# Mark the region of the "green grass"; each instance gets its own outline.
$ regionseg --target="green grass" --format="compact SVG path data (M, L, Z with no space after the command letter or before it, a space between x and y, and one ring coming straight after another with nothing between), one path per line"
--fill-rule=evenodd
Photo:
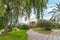
M54 30L60 30L60 28L54 28Z
M6 35L2 35L0 36L0 40L27 40L27 35L25 31L23 30L19 30L21 31L16 31L10 32L10 33Z
M51 34L52 31L47 31L43 30L40 28L33 28L34 31L44 34Z

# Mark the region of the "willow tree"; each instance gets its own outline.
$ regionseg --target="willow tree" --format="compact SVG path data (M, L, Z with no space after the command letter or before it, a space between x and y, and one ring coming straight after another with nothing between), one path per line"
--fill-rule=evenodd
M26 17L25 18L26 20L31 18L30 17L30 16L32 8L32 0L24 0L24 7L23 7L26 13L25 15Z
M41 19L43 19L43 9L47 8L46 7L46 3L47 5L48 0L32 0L32 4L34 9L34 13L36 11L37 20L37 24L40 20Z
M33 13L34 11L34 15L35 13L37 17L37 21L38 23L41 17L42 20L43 16L43 9L47 8L46 7L46 3L47 5L48 0L24 0L24 5L23 9L25 9L26 13L26 17L29 18L30 18L30 14L32 10L32 8L34 9Z
M4 25L5 27L4 27L4 32L6 34L8 33L8 24L10 19L11 19L11 23L12 23L12 17L13 19L16 19L16 22L15 23L17 22L18 19L18 16L22 16L18 14L22 14L22 15L25 15L25 14L23 14L24 11L26 12L26 16L29 18L30 17L30 12L31 12L31 3L30 4L31 0L0 0L0 3L3 7L6 7L4 9L5 12L4 12L4 19L5 21L4 21ZM22 10L23 12L22 13L19 13L20 10ZM21 8L23 8L23 10ZM25 10L23 11L23 10ZM13 11L12 10L13 10ZM12 11L12 12L11 12Z
M44 10L44 9L48 8L47 7L48 0L41 0L41 19L43 19L43 18L44 12L43 14Z
M48 0L25 0L24 3L24 8L26 12L27 17L26 15L26 17L30 18L30 14L32 10L32 8L34 9L33 13L34 11L34 15L35 13L37 17L37 21L38 23L41 17L42 20L43 16L43 9L46 8L46 3L47 5Z
M12 16L13 15L13 16L16 16L16 18L18 17L19 7L20 6L20 1L22 1L22 0L0 0L0 3L3 7L6 7L4 8L5 12L4 12L4 25L5 27L4 27L4 32L6 34L8 33L8 23L9 23L9 18L10 18L10 16ZM14 14L10 15L11 14L11 10L17 11ZM14 15L15 14L15 15Z
M8 19L10 11L11 10L9 4L9 0L0 0L1 2L1 6L2 4L5 8L5 4L6 6L4 14L4 19L5 21L4 22L4 27L5 25L4 30L5 35L7 32L8 34Z
M0 29L2 29L4 25L3 26L4 22L3 17L4 9L2 5L1 7L1 1L0 4Z
M5 27L4 28L4 33L7 34L8 32L8 26L9 20L10 18L12 22L12 18L16 19L16 23L19 15L19 9L20 11L22 7L23 11L22 9L23 13L22 11L22 15L26 15L27 18L30 18L31 9L34 8L34 11L38 12L37 13L36 17L37 15L37 20L39 23L40 15L42 14L44 6L45 8L47 1L48 0L0 0L0 3L4 8L5 6L4 11L4 21L5 19L4 24ZM23 12L26 12L26 14L24 13ZM10 11L14 10L13 11L13 12Z

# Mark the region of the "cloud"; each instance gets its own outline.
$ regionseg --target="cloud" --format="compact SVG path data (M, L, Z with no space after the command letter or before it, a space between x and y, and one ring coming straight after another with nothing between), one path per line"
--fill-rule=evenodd
M56 6L52 6L54 7L48 7L45 11L44 13L48 13L52 11L54 10L52 9L57 9Z
M57 9L56 6L51 6L53 7L49 7L45 10L44 15L44 19L46 20L50 19L53 13L49 14L48 13L52 11L54 10L52 9Z
M57 5L49 4L47 4L48 9L49 7L53 7Z

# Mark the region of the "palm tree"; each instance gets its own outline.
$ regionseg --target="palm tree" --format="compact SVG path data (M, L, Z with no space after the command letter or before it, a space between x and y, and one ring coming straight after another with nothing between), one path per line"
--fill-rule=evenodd
M54 9L50 12L48 13L53 13L51 18L49 19L52 20L55 22L59 22L60 18L59 20L60 14L60 2L59 4L55 4L58 6L56 7L57 9Z

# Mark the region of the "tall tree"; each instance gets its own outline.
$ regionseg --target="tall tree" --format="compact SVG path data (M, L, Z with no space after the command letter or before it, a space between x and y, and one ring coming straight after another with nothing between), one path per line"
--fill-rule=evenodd
M30 14L33 7L35 12L36 10L37 14L36 12L37 16L37 20L39 23L40 17L41 13L42 14L44 6L45 8L46 6L47 0L0 0L0 4L4 6L2 7L7 7L3 9L5 10L4 14L4 21L5 19L4 26L5 24L4 32L5 34L8 33L8 27L9 19L13 19L11 18L16 19L16 23L19 15L20 16L19 14L26 15L27 18L30 18ZM22 13L19 13L19 10L23 10L22 11ZM12 9L13 11L11 14ZM21 9L21 8L22 8L23 9ZM25 14L25 12L26 12L26 13ZM42 16L42 18L43 18L43 17Z
M5 27L4 27L4 32L6 34L8 33L8 23L10 23L8 21L10 16L10 12L11 12L11 10L16 10L16 12L18 11L18 9L20 5L20 0L0 0L1 4L3 7L6 7L4 8L5 9L5 12L4 12L4 20L6 20L4 21L4 25ZM17 19L17 15L16 14L18 14L17 12L16 14L15 13L13 15L15 14ZM21 1L23 1L21 0Z
M44 10L45 9L47 8L46 4L47 6L48 0L41 0L41 19L43 19L44 12L43 14Z
M46 3L47 5L48 0L33 0L33 5L34 11L36 11L37 16L36 14L37 18L37 24L40 20L41 18L42 20L43 16L43 9L46 8Z

